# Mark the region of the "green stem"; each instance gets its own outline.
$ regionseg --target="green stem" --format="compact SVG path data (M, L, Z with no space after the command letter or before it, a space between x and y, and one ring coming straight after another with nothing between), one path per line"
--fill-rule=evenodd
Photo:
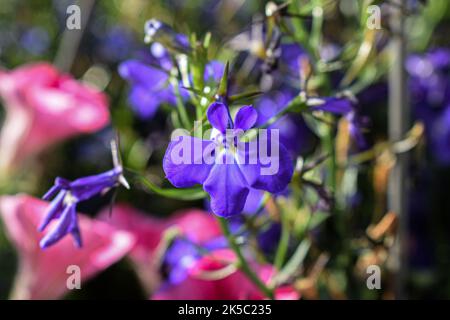
M275 268L280 271L285 261L288 247L289 243L289 225L285 212L280 211L279 213L281 222L281 227L282 227L280 240L276 251L275 260L274 262Z
M329 160L329 174L328 183L330 188L333 193L334 195L336 191L336 183L337 185L336 178L337 170L336 155L334 143L334 126L332 126L327 133L325 139L327 151L330 155Z
M236 241L235 237L231 233L227 219L221 218L217 218L220 224L222 231L227 239L230 247L235 253L238 259L238 267L269 299L274 299L274 295L272 290L267 287L253 270L249 267L248 263L244 257L239 246Z
M183 102L181 96L179 89L177 85L173 85L175 91L176 101L177 108L180 116L180 119L184 127L187 129L191 128L191 124L185 107Z
M314 49L314 54L318 61L320 58L319 49L321 42L322 31L323 21L323 9L320 2L320 1L315 0L317 1L313 1L314 7L312 11L313 14L312 29L309 39L310 44L310 48Z

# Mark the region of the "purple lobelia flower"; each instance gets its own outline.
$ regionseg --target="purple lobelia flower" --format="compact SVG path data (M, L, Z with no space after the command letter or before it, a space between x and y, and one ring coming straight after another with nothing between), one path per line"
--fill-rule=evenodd
M241 142L242 134L256 123L257 114L253 106L245 106L239 109L233 123L227 106L220 102L215 102L207 109L207 117L213 128L210 139L206 140L184 135L174 137L169 145L164 158L163 166L167 179L175 186L179 188L190 187L196 184L202 184L204 190L211 196L211 209L217 216L228 217L241 213L251 189L264 190L273 193L278 193L284 190L290 181L293 173L293 164L288 152L279 141L278 130L265 131L261 130L257 138L251 141Z
M167 281L172 284L177 284L182 282L187 276L188 271L195 263L201 256L199 248L193 243L186 239L175 239L164 255L163 266L162 266L164 271L167 275Z
M146 42L152 42L150 49L151 57L151 65L136 59L128 60L120 64L118 70L121 77L128 81L132 85L128 98L129 102L133 109L141 118L148 119L154 115L160 105L164 103L174 105L176 102L176 91L178 84L176 77L176 69L168 52L188 53L190 49L189 42L186 35L176 33L174 30L167 25L155 19L151 19L146 22L144 29ZM180 94L183 98L187 96L186 90L179 88Z
M205 243L198 243L190 239L181 237L174 240L164 255L163 266L164 271L167 275L167 281L171 284L179 284L187 278L189 271L195 264L199 260L206 254L213 250L226 248L227 244L226 237L220 236L209 240Z
M53 219L59 219L58 224L41 240L40 244L41 248L46 248L52 245L69 233L74 237L75 243L78 247L82 246L81 236L79 231L77 214L76 213L76 206L79 202L87 200L98 194L105 192L121 183L128 187L128 185L122 174L122 167L118 167L98 175L89 176L70 181L59 177L55 179L55 184L43 197L44 200L49 200L54 197L44 219L39 227L39 231L43 231Z
M66 235L70 233L74 238L76 246L81 247L82 243L78 223L78 219L76 211L76 207L78 203L89 199L99 194L104 193L121 184L129 189L129 185L123 175L123 170L117 159L115 145L113 145L113 157L115 165L113 169L100 174L80 178L73 181L58 177L55 180L55 184L51 188L43 197L44 200L48 200L53 199L41 224L38 229L42 232L49 224L52 220L57 219L59 220L55 227L48 233L44 236L40 242L40 246L44 249L56 243Z
M130 104L138 116L145 119L151 118L155 113L160 105L164 103L171 104L176 104L176 98L175 89L170 82L170 71L159 68L149 65L137 60L128 60L119 65L119 75L131 83L131 89L128 98Z

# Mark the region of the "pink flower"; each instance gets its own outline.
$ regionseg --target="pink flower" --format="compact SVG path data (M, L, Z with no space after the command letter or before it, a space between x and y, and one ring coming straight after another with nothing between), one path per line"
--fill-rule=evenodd
M239 270L235 270L229 273L225 271L232 264L236 262L236 256L230 249L222 249L215 251L199 260L191 270L189 277L182 283L178 285L171 285L164 287L151 298L158 300L259 300L266 299L259 289ZM275 292L276 299L285 300L294 300L299 299L299 294L290 286L279 287ZM253 268L259 276L261 280L267 284L271 279L274 273L273 267L269 265L262 265L254 264ZM224 275L216 279L212 279L207 276L221 270L224 271Z
M67 268L72 265L79 266L81 273L81 285L87 280L119 260L130 251L134 243L134 238L131 234L124 231L119 231L115 228L103 222L80 215L80 228L86 240L85 246L80 249L74 247L69 237L64 238L56 245L45 250L40 249L39 244L42 234L36 230L46 211L48 203L27 195L0 196L0 209L6 230L12 243L16 247L19 258L19 267L12 296L15 299L56 299L61 297L68 291L66 282L70 274L67 273Z
M202 210L192 209L178 212L168 219L162 219L156 218L125 204L118 204L113 209L112 215L109 217L109 209L106 209L98 216L104 221L119 229L132 233L136 239L136 243L130 253L130 257L134 263L138 274L141 280L148 292L152 292L158 287L160 282L159 271L159 261L157 255L157 251L165 232L171 228L176 229L180 234L189 237L193 242L202 243L221 235L220 227L212 215Z
M107 100L104 94L78 82L68 75L59 73L52 65L45 63L37 63L20 67L12 71L0 71L0 93L6 112L6 118L0 136L0 169L5 170L14 164L22 161L55 143L82 133L92 133L106 126L109 121L109 116Z

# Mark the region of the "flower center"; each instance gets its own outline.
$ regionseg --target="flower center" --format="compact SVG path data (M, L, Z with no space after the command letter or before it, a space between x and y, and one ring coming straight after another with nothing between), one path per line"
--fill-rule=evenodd
M72 205L77 203L78 201L78 200L75 196L71 195L73 194L69 191L68 190L65 196L63 201L65 205Z

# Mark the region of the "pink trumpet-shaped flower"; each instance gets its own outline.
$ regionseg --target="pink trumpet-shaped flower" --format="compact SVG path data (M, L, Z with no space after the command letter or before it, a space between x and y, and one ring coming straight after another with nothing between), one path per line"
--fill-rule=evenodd
M0 169L5 170L55 143L82 133L92 133L106 126L109 121L108 103L105 95L75 80L69 75L59 73L54 66L46 63L38 63L22 66L12 71L0 71L0 96L6 111L6 117L0 135Z
M12 298L17 299L56 299L61 297L68 291L67 282L70 275L67 268L73 265L78 266L81 274L81 285L87 280L119 260L131 250L135 239L130 233L119 230L103 222L92 219L82 215L79 218L80 228L86 240L85 246L80 249L74 247L69 237L64 238L56 245L44 251L40 249L39 244L42 234L36 231L45 214L48 203L27 195L17 195L15 196L4 196L0 198L0 211L6 231L12 243L17 249L19 260L19 268L16 278Z
M157 300L257 300L266 299L263 294L240 270L235 270L229 273L226 272L227 266L236 262L236 256L230 249L221 249L215 251L199 260L191 270L189 276L183 283L176 285L171 285L164 287L151 298ZM281 300L295 300L300 298L299 294L290 286L279 287L275 292L275 298ZM259 276L263 282L268 283L275 272L271 265L259 265L255 264L251 267ZM225 273L215 279L208 278L215 272L220 272L221 269Z
M106 209L99 215L101 219L119 229L127 231L133 234L137 241L129 254L144 285L149 292L155 291L159 284L159 262L156 256L157 251L165 232L171 228L176 229L179 234L188 237L191 241L201 244L209 240L221 235L220 227L212 215L201 210L194 209L177 212L169 219L161 219L150 216L126 204L118 204L113 209L112 215L109 214L109 209Z

